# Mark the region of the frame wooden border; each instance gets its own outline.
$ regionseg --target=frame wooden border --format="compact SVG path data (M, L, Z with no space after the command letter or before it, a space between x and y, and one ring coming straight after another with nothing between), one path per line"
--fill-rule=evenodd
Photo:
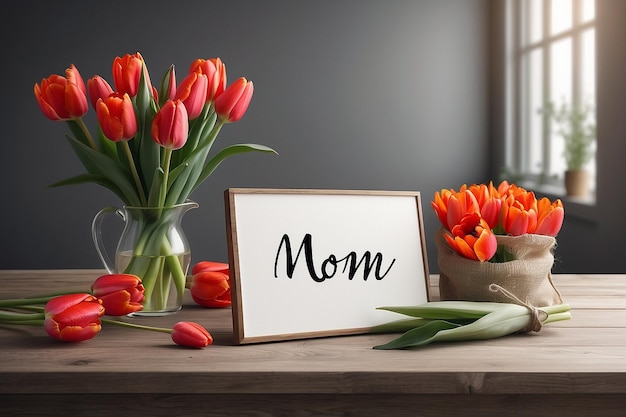
M241 259L242 255L240 251L241 240L240 242L242 215L238 211L237 199L245 198L252 195L257 196L259 201L268 196L301 196L305 198L320 196L333 196L364 197L371 196L388 198L403 197L409 197L415 201L415 215L417 219L417 236L412 236L406 240L417 241L421 249L416 256L422 256L420 271L415 271L416 275L423 274L423 283L411 283L410 279L398 278L400 281L404 280L418 287L414 299L410 304L419 304L429 300L428 269L421 202L419 192L405 191L342 190L289 189L251 188L229 188L224 193L228 250L231 286L233 326L235 343L240 344L320 337L367 333L375 323L367 325L354 327L341 325L341 318L337 320L337 326L316 330L305 329L301 331L297 330L292 330L285 332L264 331L260 334L256 333L251 335L246 332L246 326L250 327L251 319L244 320L245 310L244 299L242 290L247 285L251 286L250 278L242 275L242 263L250 262L246 259ZM255 207L251 216L255 218L253 223L246 219L248 230L270 220L263 216L262 208L258 214ZM273 269L273 274L276 275L278 260L283 240L280 241L280 245L274 240L274 242L278 248L276 258L272 259ZM271 300L272 293L259 294L259 297L267 298L268 308L273 307L271 303L280 302L280 300ZM298 251L300 239L296 238L291 244L293 254ZM399 292L406 301L408 291L403 287L392 290ZM290 316L288 312L280 312L281 320ZM264 307L257 307L255 311L264 313ZM382 282L382 278L377 279L371 278L370 282ZM384 305L399 305L403 303L391 302ZM386 314L390 312L376 311L376 314ZM360 279L366 282L368 277L366 275ZM293 280L289 279L285 281L293 285ZM340 308L345 308L350 305L347 303ZM339 278L333 277L335 279L349 279L344 277ZM340 309L337 316L342 317ZM239 203L243 208L244 203L240 201ZM418 261L411 259L409 263ZM247 207L248 213L252 210ZM297 262L299 257L294 256ZM304 253L300 258L305 258ZM408 297L413 298L413 293ZM384 219L390 219L389 215ZM390 265L387 272L392 268ZM399 203L398 199L393 201ZM388 318L382 321L389 321ZM410 229L407 233L412 233ZM262 227L271 227L265 225ZM382 259L379 264L382 264Z

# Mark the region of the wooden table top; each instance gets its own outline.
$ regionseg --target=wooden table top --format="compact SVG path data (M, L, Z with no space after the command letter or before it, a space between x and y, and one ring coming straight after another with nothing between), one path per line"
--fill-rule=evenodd
M206 327L215 337L214 344L202 350L182 348L173 344L167 334L107 326L92 340L71 344L54 341L39 327L0 327L0 395L29 394L160 394L179 395L202 394L254 395L273 394L296 395L371 395L386 394L455 395L459 394L530 395L556 394L605 395L620 399L626 392L626 275L555 275L555 284L572 310L572 320L548 324L538 333L517 334L490 340L432 344L415 350L375 351L372 346L391 340L395 335L357 335L234 346L230 309L204 309L196 306L188 297L182 310L174 316L136 319L150 325L169 327L178 321L195 321ZM97 270L23 270L19 271L0 271L0 298L12 298L68 290L88 290L93 280L104 272ZM437 296L435 276L431 295Z

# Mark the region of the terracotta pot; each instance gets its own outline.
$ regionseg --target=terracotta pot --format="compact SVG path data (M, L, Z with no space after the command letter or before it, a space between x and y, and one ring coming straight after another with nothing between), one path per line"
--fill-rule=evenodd
M588 171L584 170L569 170L565 172L565 184L566 192L568 196L579 197L585 197L589 194L589 189L590 175Z

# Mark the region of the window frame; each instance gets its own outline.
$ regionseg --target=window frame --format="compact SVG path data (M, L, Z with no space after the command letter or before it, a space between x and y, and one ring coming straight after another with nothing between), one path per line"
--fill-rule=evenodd
M540 125L541 166L538 173L534 173L530 164L530 118L532 109L528 109L531 85L529 81L530 73L528 56L534 51L540 51L542 59L541 66L541 99L543 107L552 100L558 102L559 98L550 98L551 86L551 46L557 42L570 38L572 43L572 82L571 89L572 105L579 107L583 100L582 94L583 72L582 66L583 54L583 37L589 29L594 31L594 39L597 35L596 16L583 22L583 0L572 0L572 25L568 28L552 35L550 28L552 0L542 0L542 35L539 39L527 43L525 37L530 30L530 19L524 19L530 11L531 0L508 0L505 24L507 28L506 38L508 53L506 98L507 106L507 123L505 147L505 164L507 171L515 173L516 180L532 188L539 189L557 196L565 196L562 174L555 178L551 173L551 147L552 131L550 119L543 117ZM595 176L593 177L592 194L588 203L594 203ZM596 96L592 104L595 108ZM593 0L595 8L597 2Z

